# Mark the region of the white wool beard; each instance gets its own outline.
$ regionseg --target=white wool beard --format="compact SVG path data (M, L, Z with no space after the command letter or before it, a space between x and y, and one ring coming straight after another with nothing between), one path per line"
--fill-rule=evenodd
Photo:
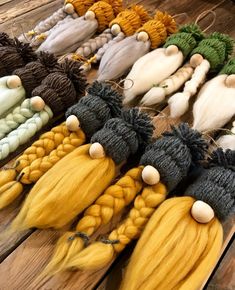
M153 86L158 84L165 79L175 72L182 64L184 59L182 52L178 50L178 53L170 55L165 54L166 48L158 48L140 58L140 59L136 61L126 79L127 79L124 83L124 88L126 89L124 93L125 98L123 103L128 103L134 99L137 96L146 92L152 88ZM129 90L130 84L129 79L133 81L133 85Z
M212 131L218 129L222 127L234 116L235 112L235 88L230 88L226 86L225 81L228 75L219 75L206 83L199 92L197 101L195 103L193 109L194 122L193 123L193 128L201 132Z
M83 16L58 26L58 29L55 29L41 45L37 51L47 51L55 54L58 56L68 53L74 52L81 44L91 38L95 33L98 27L98 23L96 19L92 20L86 20Z

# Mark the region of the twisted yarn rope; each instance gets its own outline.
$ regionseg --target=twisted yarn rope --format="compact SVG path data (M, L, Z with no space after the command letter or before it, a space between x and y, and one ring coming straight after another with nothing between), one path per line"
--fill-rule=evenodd
M21 179L21 182L27 184L31 184L29 183L35 182L45 173L51 168L60 160L75 149L81 145L85 142L85 136L81 129L76 132L73 132L63 139L63 142L57 148L50 152L50 154L46 156L38 158L35 160L22 170L23 175Z
M119 240L119 243L113 244L113 247L116 252L121 252L125 247L128 244L134 239L138 237L142 231L146 224L158 205L165 200L166 195L167 191L165 186L161 182L156 185L151 187L146 187L140 195L136 197L134 202L134 206L129 213L127 219L115 229L109 235L108 239L112 241L115 240Z
M143 183L141 175L143 167L139 167L130 170L121 178L113 185L107 188L103 195L98 198L93 205L92 205L85 211L84 216L78 223L75 230L85 233L89 236L93 234L97 230L99 226L103 224L107 224L113 217L115 215L132 202L135 197L142 189Z
M34 115L23 124L18 127L18 128L7 135L7 137L3 138L0 142L0 160L1 160L7 157L10 153L14 151L21 145L25 143L38 131L46 124L47 124L50 118L52 118L53 114L51 110L48 106L45 106L44 110L43 110L39 113L34 114Z
M4 138L5 137L7 133L11 132L12 130L17 128L20 124L25 123L27 119L31 118L35 113L35 112L31 107L31 100L29 99L27 99L23 101L21 105L15 108L12 113L10 113L4 118L0 120L0 139Z
M43 157L49 154L56 148L61 144L63 143L64 139L70 135L71 133L68 129L65 123L62 123L62 124L53 128L48 132L45 133L40 136L39 140L35 141L31 146L26 149L22 155L18 158L16 162L17 164L16 170L19 172L29 165L35 160L39 158Z

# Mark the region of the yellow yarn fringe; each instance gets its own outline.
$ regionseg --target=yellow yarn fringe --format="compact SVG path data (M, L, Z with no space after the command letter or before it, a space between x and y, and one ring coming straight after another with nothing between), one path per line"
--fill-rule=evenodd
M172 16L165 12L157 11L154 17L155 20L161 21L164 25L167 31L167 35L169 35L177 32L178 31L177 24L176 22Z
M87 11L97 0L66 0L65 3L65 4L70 3L73 5L76 12L79 16L80 16L84 15Z
M187 290L189 289L194 290L199 289L205 279L216 262L221 249L223 238L223 233L222 226L215 217L209 224L201 224L196 222L191 216L191 208L195 200L190 197L181 197L179 198L172 198L164 202L153 215L149 221L135 248L125 274L121 288L122 290L145 289L151 290L156 289L160 290L171 289Z
M123 0L101 0L109 4L113 7L114 15L116 16L124 9L123 6Z
M118 15L109 25L110 28L113 24L118 24L121 28L122 32L127 36L133 35L136 31L137 29L141 27L142 24L150 19L150 17L144 7L139 5L135 5L128 9L127 9L120 13Z
M58 241L52 259L45 269L42 274L44 276L50 276L62 270L65 264L85 247L85 240L75 234L80 233L85 234L89 238L101 225L108 224L115 215L119 213L122 209L130 204L138 193L142 190L143 185L142 176L141 176L143 168L141 165L140 167L131 169L113 185L107 188L103 194L86 210L82 219L77 224L75 232L66 232Z

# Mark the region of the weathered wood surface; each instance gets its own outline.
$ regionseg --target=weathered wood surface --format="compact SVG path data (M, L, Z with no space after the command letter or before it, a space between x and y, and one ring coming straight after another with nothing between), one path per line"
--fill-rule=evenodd
M118 260L114 262L110 271L108 266L100 271L83 273L82 272L70 273L65 273L54 277L48 280L36 281L37 276L47 263L60 233L55 231L37 231L26 231L23 233L11 235L7 241L0 241L0 278L0 290L29 289L97 289L117 289L123 269L127 262L131 247L125 252L121 254ZM23 27L24 32L34 27L35 23L44 18L60 7L62 1L44 0L40 1L32 0L22 0L18 1L14 0L0 0L0 30L4 30L14 36L19 35L22 31ZM220 4L215 10L217 14L216 24L207 31L211 32L215 30L227 33L235 37L234 17L235 13L235 6L232 1L222 1L184 0L173 1L169 0L164 1L142 0L134 3L144 4L152 12L155 8L168 11L174 15L186 12L187 16L185 20L190 21L194 21L200 13L207 9L211 9L217 5ZM234 245L229 250L212 279L208 285L208 289L223 289L230 290L234 289ZM22 198L0 213L0 232L4 231L17 213L22 199ZM170 128L170 124L178 123L179 120L169 119L167 108L154 119L156 127L155 135L157 135ZM228 244L234 231L231 224L234 224L234 219L230 218L224 226L225 234L225 247ZM121 213L111 224L98 231L97 235L107 232L115 226L121 217ZM204 29L211 23L211 15L201 20L200 24ZM193 118L188 114L180 120L189 121ZM184 21L183 16L179 16L179 23ZM90 79L94 78L96 72L92 72Z

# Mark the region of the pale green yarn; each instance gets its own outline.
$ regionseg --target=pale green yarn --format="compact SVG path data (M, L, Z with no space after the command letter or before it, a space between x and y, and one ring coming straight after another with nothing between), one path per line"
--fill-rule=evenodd
M35 114L35 109L34 111L31 107L31 100L29 99L25 99L21 104L21 105L16 107L12 112L8 114L5 118L1 119L0 120L0 139L4 138L6 135L7 134L18 127L22 124L26 122L26 120L30 118Z
M30 138L36 134L43 126L47 124L49 120L53 117L53 114L51 110L48 106L44 106L46 107L41 111L42 112L36 113L29 119L24 123L20 125L17 129L11 132L4 138L0 141L0 160L2 160L7 157L10 153L15 151L19 146L25 143L30 140Z

